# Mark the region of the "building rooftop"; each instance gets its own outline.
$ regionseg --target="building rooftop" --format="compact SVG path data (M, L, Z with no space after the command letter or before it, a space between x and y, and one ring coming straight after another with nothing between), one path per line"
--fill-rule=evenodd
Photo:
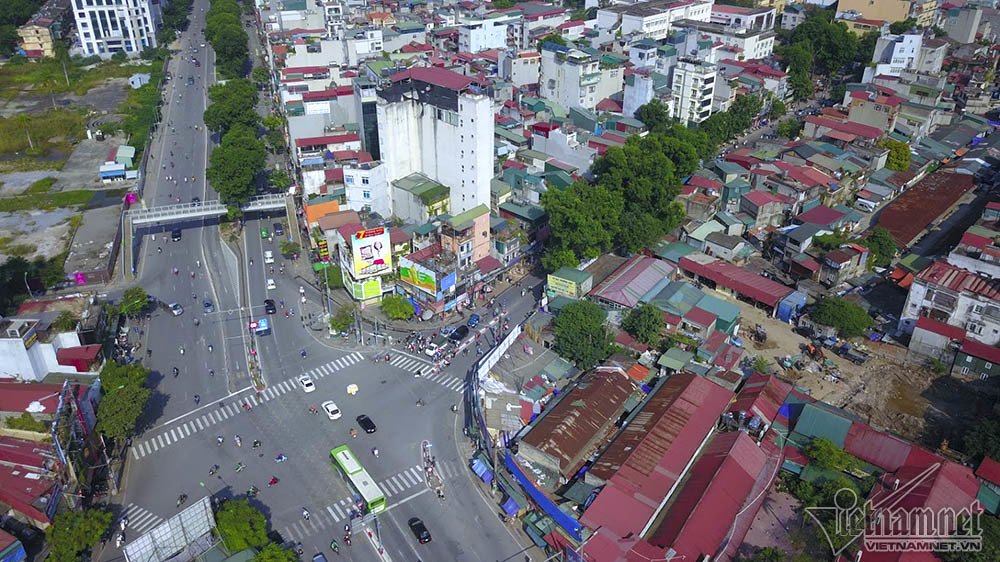
M638 255L631 258L617 270L604 280L590 293L591 297L604 300L626 308L632 308L638 305L641 298L660 282L670 277L675 268L672 264L658 259Z
M392 182L393 186L408 192L419 198L424 205L429 206L448 198L450 194L450 189L442 184L418 172L416 172Z
M600 367L584 375L561 397L555 405L551 405L522 438L522 442L557 459L563 478L571 479L586 460L602 446L605 440L615 428L614 424L623 411L626 400L637 388L634 382L621 369L613 367Z
M392 75L389 78L394 82L399 82L405 80L414 80L448 89L458 91L463 90L473 83L473 79L453 71L437 67L414 67Z
M924 230L975 186L975 181L973 176L945 171L937 171L927 176L884 208L877 218L877 225L887 229L901 248L908 248Z
M681 258L678 266L684 270L714 281L717 285L728 288L762 303L774 307L794 290L781 284L726 262L698 253Z

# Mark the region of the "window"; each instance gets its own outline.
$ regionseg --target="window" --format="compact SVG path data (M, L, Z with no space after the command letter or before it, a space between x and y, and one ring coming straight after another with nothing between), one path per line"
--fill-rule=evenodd
M992 369L992 363L987 362L986 364L985 362L985 369Z
M961 370L961 374L964 375L968 375L970 370L968 367L963 367Z
M354 184L354 177L352 176L345 176L345 183L348 184Z
M361 180L362 185L369 185L370 181L370 178L368 177L362 177L362 182Z
M371 192L368 190L364 190L363 193L363 198L367 200L370 199L371 199Z

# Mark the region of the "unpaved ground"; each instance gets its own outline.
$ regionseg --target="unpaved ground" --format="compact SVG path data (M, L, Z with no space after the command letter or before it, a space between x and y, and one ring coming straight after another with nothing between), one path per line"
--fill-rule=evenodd
M53 96L31 93L29 89L24 90L18 95L9 100L0 98L0 117L8 118L21 114L36 114L45 112L53 109L53 103L57 108L84 107L97 114L114 113L127 96L128 88L128 82L126 78L110 78L103 84L90 89L85 96L78 96L73 93L60 94Z
M34 250L22 256L29 261L39 258L47 259L62 253L67 247L71 230L70 218L76 213L69 209L59 209L51 211L38 211L18 213L0 213L0 237L6 242L0 249L0 263L5 263L10 256L3 251L13 246L20 246Z

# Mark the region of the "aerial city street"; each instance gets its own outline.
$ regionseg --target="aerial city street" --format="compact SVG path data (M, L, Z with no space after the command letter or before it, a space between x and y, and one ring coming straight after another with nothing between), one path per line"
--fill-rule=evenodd
M997 1L555 0L8 0L0 21L0 562L313 561L437 562L842 561L1000 561L1000 142L1000 6Z

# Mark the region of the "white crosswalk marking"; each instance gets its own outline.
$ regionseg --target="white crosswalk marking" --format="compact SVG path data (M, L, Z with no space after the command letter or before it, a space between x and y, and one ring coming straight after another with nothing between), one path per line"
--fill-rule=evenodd
M132 447L132 452L133 456L137 461L140 457L138 453L138 447Z
M127 531L131 531L132 535L141 534L154 527L160 524L164 519L140 507L130 503L123 512L124 517L128 519Z
M258 405L258 404L253 395L248 395L247 397L247 401L249 402L252 407Z

